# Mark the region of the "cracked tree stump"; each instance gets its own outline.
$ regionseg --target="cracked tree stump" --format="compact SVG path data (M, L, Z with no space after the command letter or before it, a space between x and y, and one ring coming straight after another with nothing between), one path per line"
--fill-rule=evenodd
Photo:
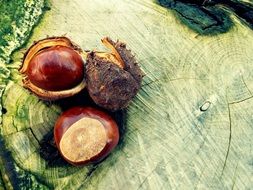
M235 16L230 16L235 24L227 33L211 36L203 36L199 35L185 26L169 11L150 0L119 1L115 0L99 1L79 0L69 1L52 0L51 5L51 10L46 13L42 21L35 29L26 47L32 44L36 40L49 36L56 36L65 34L84 49L103 49L99 39L105 36L109 36L113 39L121 39L136 53L136 57L146 75L140 91L137 96L120 119L122 123L120 144L109 157L99 164L82 167L73 167L68 164L59 156L52 140L52 130L56 119L62 110L61 102L43 102L21 86L21 77L16 69L20 66L21 51L16 52L13 57L14 61L11 66L6 67L11 71L9 82L3 88L2 104L3 110L0 147L2 151L0 155L1 172L4 186L16 189L21 183L27 189L34 187L45 189L166 189L251 189L253 185L253 152L252 148L253 140L253 30L239 22Z

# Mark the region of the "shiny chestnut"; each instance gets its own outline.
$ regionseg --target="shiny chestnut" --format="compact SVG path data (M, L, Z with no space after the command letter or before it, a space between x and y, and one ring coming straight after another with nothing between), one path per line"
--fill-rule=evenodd
M81 55L82 53L81 49L67 38L65 37L54 37L41 40L32 45L25 54L20 72L24 74L23 85L34 93L38 96L43 99L49 100L53 100L71 96L81 91L85 87L84 76L84 63Z
M119 134L118 127L116 123L111 116L104 112L94 108L88 107L75 107L66 111L60 116L56 122L54 130L54 137L57 147L64 159L73 165L80 165L99 162L109 154L115 147L118 143L119 139Z
M122 42L118 41L115 42L108 37L102 39L102 43L112 52L103 52L93 51L87 54L86 71L86 76L87 88L91 97L96 104L104 108L114 111L127 107L129 103L137 93L140 88L143 75L142 72L131 51L126 48L126 44Z

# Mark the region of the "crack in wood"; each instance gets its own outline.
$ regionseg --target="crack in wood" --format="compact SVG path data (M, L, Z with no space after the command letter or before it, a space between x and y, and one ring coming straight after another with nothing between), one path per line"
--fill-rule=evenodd
M90 170L88 172L86 176L84 181L86 181L86 179L87 179L92 176L92 175L96 170L99 165L99 163L95 164L94 164Z
M203 27L201 25L203 24L201 22L197 22L192 18L186 16L179 11L175 9L176 12L181 16L186 19L190 20L191 22L196 24L201 26L202 29L203 30L205 31L206 30L210 29L214 27L217 27L223 24L221 22L219 19L218 20L215 14L213 14L210 12L209 11L206 7L202 7L202 6L198 8L201 10L201 11L215 20L215 23L211 24L207 26L203 26Z
M224 172L227 162L228 156L230 151L232 136L232 126L231 115L230 104L228 103L227 105L228 109L229 125L229 137L228 141L229 140L228 144L225 158L221 174L221 178L223 176Z
M161 80L162 79L156 79L154 80L149 82L142 85L141 87L143 87L148 86Z
M244 99L238 101L230 102L229 101L229 105L232 105L241 103L250 99L253 98L253 96L249 96L251 97L248 97Z
M39 140L35 134L32 128L30 127L26 129L30 129L31 134L33 135L35 139L38 143L40 146L40 141Z
M239 73L241 74L241 78L243 83L249 92L252 97L253 95L251 91L246 83L242 74L243 73Z
M236 179L236 175L238 167L239 161L237 163L233 177L233 182L231 190L233 190L235 186Z
M17 130L15 131L18 132L18 129L14 121L16 120L14 119L16 118L12 117L12 123L13 127Z
M91 177L92 177L93 174L99 166L101 164L99 163L95 164L93 164L86 175L83 181L85 183L81 183L79 187L76 189L80 190L85 189L85 185L86 185L85 181L86 181Z

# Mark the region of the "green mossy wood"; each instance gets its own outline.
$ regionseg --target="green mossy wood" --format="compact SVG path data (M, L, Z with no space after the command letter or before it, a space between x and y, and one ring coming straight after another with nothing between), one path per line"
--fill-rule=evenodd
M73 167L62 160L55 149L52 139L52 130L56 119L62 110L62 102L53 103L41 101L22 87L21 77L16 69L21 65L22 49L16 52L11 58L15 61L9 62L9 53L1 60L0 73L1 104L2 108L0 144L0 168L1 172L0 189L103 189L232 189L251 189L253 185L253 116L253 31L233 14L229 15L234 25L226 32L221 34L209 36L200 34L185 25L177 18L173 12L150 0L84 0L63 1L53 0L51 4L51 10L47 12L31 36L26 46L27 48L36 40L50 36L66 35L81 46L84 50L89 49L104 50L99 40L105 36L126 41L128 47L135 53L137 59L146 75L143 82L141 90L124 113L120 113L121 129L122 134L119 146L115 149L111 155L100 164L83 167ZM33 17L25 19L36 19L29 22L34 25L40 16L43 6L43 1L35 1L42 3L32 10L36 10ZM20 44L28 37L18 38ZM25 26L26 31L31 32L30 28ZM14 49L21 46L17 42ZM6 49L6 45L1 44L2 49ZM14 37L9 40L15 42ZM28 15L32 15L31 9Z

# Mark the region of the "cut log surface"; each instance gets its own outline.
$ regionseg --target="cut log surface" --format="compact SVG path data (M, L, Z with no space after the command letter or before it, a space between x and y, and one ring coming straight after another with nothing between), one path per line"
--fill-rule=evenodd
M21 77L16 69L21 65L22 49L13 55L14 62L8 68L11 72L7 86L3 88L2 104L3 110L0 147L2 152L0 158L2 181L0 178L0 190L2 184L9 189L18 187L22 185L22 189L85 189L89 190L134 189L138 190L147 189L252 189L253 185L253 31L241 23L235 15L230 15L235 24L227 33L211 36L205 36L199 35L180 22L172 12L149 0L71 0L51 0L51 7L34 31L25 47L29 47L34 41L50 36L65 35L81 46L85 50L104 50L100 40L106 36L126 42L129 49L136 54L136 58L145 74L141 90L128 107L124 116L124 131L121 135L120 143L114 151L102 163L81 167L75 167L64 162L54 149L54 145L47 139L52 139L52 130L56 119L62 111L58 103L42 101L22 87Z

